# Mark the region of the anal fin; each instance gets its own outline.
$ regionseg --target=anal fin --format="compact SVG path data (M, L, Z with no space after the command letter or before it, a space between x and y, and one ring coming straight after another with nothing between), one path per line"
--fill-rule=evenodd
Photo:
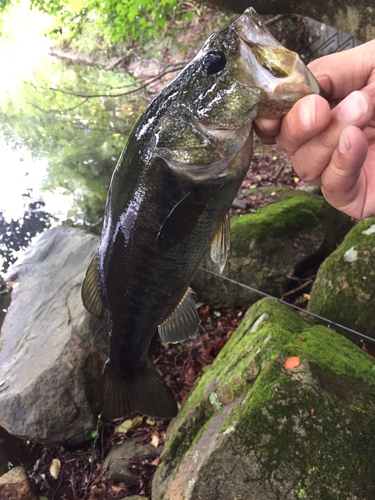
M226 213L221 222L214 236L211 246L211 251L210 253L211 259L219 268L219 272L222 273L226 263L230 246L230 230L229 215L230 214Z
M83 303L84 307L99 319L103 318L105 310L105 307L102 300L99 287L99 261L98 263L99 256L98 249L94 255L88 267L83 283L81 293Z
M196 337L198 332L200 319L196 308L196 304L192 294L193 294L192 290L189 288L174 311L165 322L158 326L158 330L159 334L163 341L170 343L175 343L184 341Z
M103 401L103 408L102 413L104 418L112 420L125 417L135 412L152 417L167 418L171 418L177 415L178 411L178 407L173 395L156 369L149 365L142 371L128 379L122 377L115 373L111 366L111 362L107 362L104 372Z

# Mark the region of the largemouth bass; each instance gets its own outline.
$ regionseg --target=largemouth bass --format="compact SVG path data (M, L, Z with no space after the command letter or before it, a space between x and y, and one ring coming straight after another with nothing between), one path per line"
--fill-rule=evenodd
M252 155L252 121L256 116L279 117L286 113L299 98L312 93L320 93L319 84L296 54L286 49L276 41L263 25L254 10L250 8L225 30L211 36L192 61L150 104L136 123L121 154L113 175L106 204L104 225L99 247L88 268L82 290L84 306L100 319L108 309L110 324L110 356L104 369L103 415L110 419L120 418L134 412L156 417L174 417L177 413L177 403L161 376L149 362L149 348L153 337L158 331L165 342L179 342L195 336L198 330L199 319L189 286L204 254L211 247L211 257L221 269L224 265L229 247L228 210L248 170Z

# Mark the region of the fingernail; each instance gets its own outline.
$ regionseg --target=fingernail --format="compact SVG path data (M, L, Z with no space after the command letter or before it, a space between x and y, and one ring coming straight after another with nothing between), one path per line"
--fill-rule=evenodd
M301 123L304 128L310 130L313 126L315 122L315 100L313 96L310 96L301 101L299 113Z
M351 146L348 138L346 129L344 129L341 134L340 136L338 148L339 150L342 154L346 154L349 150Z
M340 103L339 107L338 116L339 120L347 124L352 124L356 122L363 116L367 113L368 109L368 102L360 91L355 91L348 96Z

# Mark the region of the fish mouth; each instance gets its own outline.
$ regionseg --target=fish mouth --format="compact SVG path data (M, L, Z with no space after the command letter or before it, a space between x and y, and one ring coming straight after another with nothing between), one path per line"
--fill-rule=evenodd
M240 46L239 50L242 73L241 80L249 86L256 86L263 90L263 97L259 106L258 116L271 118L281 116L287 112L299 98L312 94L319 94L326 98L324 91L314 76L301 60L297 54L287 49L276 40L268 30L253 8L249 8L232 24L240 40Z
M282 47L282 46L272 35L268 30L254 9L250 6L233 24L234 28L236 29L237 33L243 40L254 44L268 46L273 46L277 48Z

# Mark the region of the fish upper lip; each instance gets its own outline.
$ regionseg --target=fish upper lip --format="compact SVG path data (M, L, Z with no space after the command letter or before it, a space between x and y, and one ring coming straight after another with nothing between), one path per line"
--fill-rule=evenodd
M232 24L238 35L244 42L249 43L272 46L276 47L280 46L279 42L275 39L266 26L262 22L260 18L254 9L250 7ZM251 34L251 39L247 36Z

